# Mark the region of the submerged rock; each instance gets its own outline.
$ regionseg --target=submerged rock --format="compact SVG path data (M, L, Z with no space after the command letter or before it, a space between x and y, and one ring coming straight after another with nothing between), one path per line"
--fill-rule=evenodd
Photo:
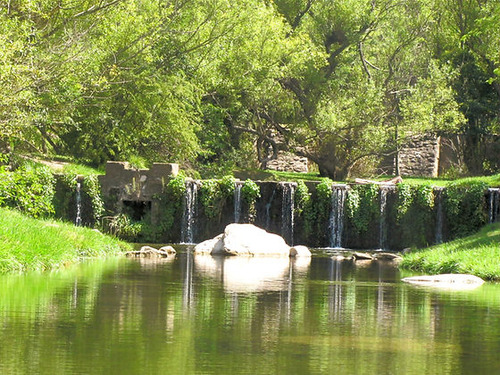
M423 276L418 276L403 278L401 281L417 285L443 288L450 289L472 289L477 287L483 284L484 280L476 276L467 274L443 274L439 275Z
M336 261L352 261L353 259L353 255L335 254L330 258Z
M358 252L354 252L353 254L353 258L356 260L372 260L374 259L372 255L368 253Z
M399 255L395 253L383 252L379 252L381 253L376 253L375 256L377 260L398 261L401 261L403 258Z
M136 251L129 251L125 253L125 256L131 258L137 257L138 258L164 258L168 257L169 253L167 251L159 250L150 246L142 246L140 250Z
M225 229L224 233L219 235L212 239L203 242L195 246L194 252L199 254L226 255L274 256L290 257L290 248L281 236L268 232L251 224L229 224Z

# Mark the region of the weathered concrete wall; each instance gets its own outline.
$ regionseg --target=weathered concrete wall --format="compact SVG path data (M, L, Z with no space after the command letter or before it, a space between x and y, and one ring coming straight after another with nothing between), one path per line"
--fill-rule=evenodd
M107 211L113 214L122 212L127 202L138 202L142 202L143 208L137 203L138 209L149 210L154 221L160 216L158 201L154 199L155 194L162 193L170 178L174 177L178 174L179 168L178 164L168 163L154 163L150 169L138 169L131 167L128 162L117 162L109 161L106 165L106 175L99 176L99 180Z
M132 167L126 162L107 162L106 167L106 174L98 177L100 182L103 195L118 194L119 200L134 200L147 201L152 199L153 195L162 192L170 177L174 177L178 174L179 168L178 164L154 163L150 169L136 169Z

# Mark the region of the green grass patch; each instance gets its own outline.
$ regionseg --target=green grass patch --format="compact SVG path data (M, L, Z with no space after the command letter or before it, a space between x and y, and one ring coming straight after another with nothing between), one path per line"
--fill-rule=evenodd
M103 170L94 168L81 164L68 163L68 164L63 165L63 172L66 174L71 174L87 176L92 175L102 175L106 173Z
M420 250L404 255L401 267L407 269L433 274L452 273L462 273L472 274L487 280L500 280L500 223L496 223L485 226L477 233L470 236Z
M413 177L403 177L403 182L412 185L420 185L429 184L435 186L445 187L452 183L465 183L463 184L472 183L483 182L492 187L500 187L500 173L495 175L487 176L469 177L457 179L437 178ZM376 181L380 181L387 180L395 176L382 176L372 179Z
M0 272L39 270L44 270L56 268L77 262L84 257L102 257L112 255L117 255L124 250L130 249L131 246L112 237L104 235L91 229L82 227L76 227L70 224L52 220L38 220L23 215L16 211L0 208Z

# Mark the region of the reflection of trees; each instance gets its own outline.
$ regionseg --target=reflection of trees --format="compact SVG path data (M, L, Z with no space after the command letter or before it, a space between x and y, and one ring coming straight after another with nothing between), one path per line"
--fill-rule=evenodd
M310 264L282 259L270 260L265 267L260 259L196 257L180 253L173 262L154 263L124 262L107 267L95 265L55 277L45 275L21 279L13 277L0 279L4 292L0 297L0 338L10 344L0 346L0 369L4 373L74 372L76 368L85 373L192 373L196 372L267 373L320 373L342 366L346 373L400 373L404 372L449 373L470 366L465 362L478 348L487 351L484 358L496 363L489 353L500 350L497 330L491 329L500 323L497 286L490 285L468 294L432 292L397 283L397 270L380 266L377 262L357 269L352 262L340 262L325 258L313 258Z

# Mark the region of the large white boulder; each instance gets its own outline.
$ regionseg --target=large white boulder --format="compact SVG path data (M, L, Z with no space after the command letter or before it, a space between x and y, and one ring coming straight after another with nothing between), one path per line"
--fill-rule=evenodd
M200 243L195 246L194 253L197 254L222 254L223 248L223 234L221 234L211 239L207 240Z
M291 247L289 252L290 256L291 257L311 257L312 255L311 251L307 247L302 245Z
M269 256L279 256L288 257L290 254L290 248L282 237L268 232L251 224L229 224L225 229L224 233L210 240L205 241L197 245L194 251L199 254L203 253L227 255Z
M284 256L289 257L290 248L282 237L276 234L269 233L266 231L251 224L231 224L225 227L223 242L223 253L230 255L248 255L259 256L263 255Z

